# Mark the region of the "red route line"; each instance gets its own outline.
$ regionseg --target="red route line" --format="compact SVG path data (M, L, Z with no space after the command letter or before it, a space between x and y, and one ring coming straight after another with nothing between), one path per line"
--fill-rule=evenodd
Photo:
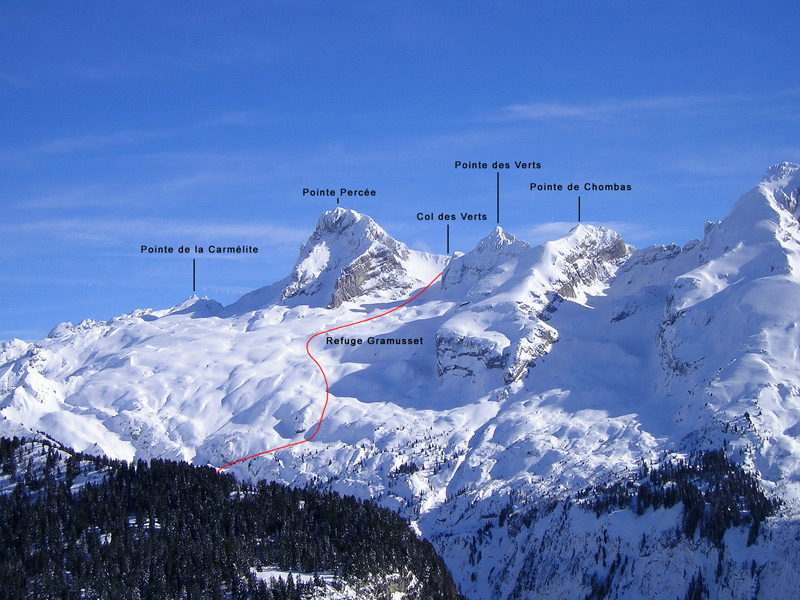
M439 273L434 279L419 292L411 298L401 304L386 312L361 320L316 333L309 338L306 345L306 351L309 356L314 362L322 373L325 382L326 392L326 397L322 412L316 429L312 435L305 439L274 448L248 456L226 464L218 468L216 472L220 472L228 467L247 460L283 449L302 444L310 441L315 437L319 430L328 404L329 396L328 382L324 370L320 364L311 353L309 347L310 342L317 336L348 327L364 323L387 315L409 304L427 290L443 273Z

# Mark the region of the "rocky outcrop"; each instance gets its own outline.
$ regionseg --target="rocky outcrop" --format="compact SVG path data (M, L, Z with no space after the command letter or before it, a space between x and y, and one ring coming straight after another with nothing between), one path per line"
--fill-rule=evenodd
M582 225L575 228L563 239L534 248L497 228L470 253L454 258L443 274L442 288L461 290L465 300L436 334L437 369L441 379L466 378L477 384L481 378L476 373L485 371L486 385L509 385L524 376L537 359L545 355L558 338L558 332L546 322L562 300L584 302L587 294L598 293L605 282L629 256L631 250L618 234L608 229ZM492 374L493 369L501 377L499 382Z
M336 280L333 294L329 308L337 308L344 302L373 292L388 291L395 293L404 293L413 289L418 281L409 278L401 261L402 255L398 248L391 248L384 246L379 246L371 249L365 254L343 269L340 276Z
M280 301L295 299L311 306L338 308L344 302L364 297L398 298L426 283L427 271L436 272L445 266L447 257L414 251L390 236L369 217L348 209L338 208L322 214L315 230L301 249L297 262L280 295ZM424 276L416 270L420 265L428 265Z

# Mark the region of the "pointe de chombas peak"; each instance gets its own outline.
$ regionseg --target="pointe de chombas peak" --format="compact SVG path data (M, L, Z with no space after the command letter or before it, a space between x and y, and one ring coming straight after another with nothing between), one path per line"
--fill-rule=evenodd
M562 238L535 247L497 226L469 252L446 256L416 251L393 238L369 217L340 207L322 214L287 278L252 292L228 306L197 296L167 310L142 309L104 322L59 323L41 342L13 340L0 344L0 434L44 436L81 451L127 460L163 457L216 467L315 435L308 442L233 465L227 470L238 478L314 486L374 500L408 518L441 554L469 599L566 598L682 598L699 573L717 597L796 598L800 586L800 372L797 353L800 348L800 166L784 162L769 168L763 180L736 202L725 220L706 224L703 237L684 244L635 249L610 229L580 223ZM731 500L739 518L718 517L714 502L701 500L722 488L711 455L733 472L748 474L774 508L763 516L744 492ZM330 394L320 426L327 385L305 348L313 334L384 313L414 296L435 279L433 285L400 310L313 339L308 347L324 370ZM701 509L695 514L680 487L691 486L700 494Z

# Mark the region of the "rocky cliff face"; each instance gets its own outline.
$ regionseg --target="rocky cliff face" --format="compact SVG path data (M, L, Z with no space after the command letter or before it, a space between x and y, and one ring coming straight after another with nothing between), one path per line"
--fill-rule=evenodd
M359 298L386 296L399 298L424 282L417 278L421 272L437 274L445 264L445 257L414 251L390 236L369 217L348 209L338 208L322 214L315 230L301 249L297 262L281 294L281 301L292 300L316 306L322 303L329 308L338 308L344 302ZM408 264L413 261L428 266L422 269L410 269Z
M546 322L563 300L584 302L588 293L600 293L604 284L627 259L632 249L614 232L608 229L582 225L575 228L563 239L534 248L497 228L470 253L455 257L443 272L442 289L457 291L465 297L451 318L440 327L436 335L437 367L440 378L465 378L488 389L517 382L533 366L536 359L545 355L558 337L558 332ZM501 373L501 378L491 376L493 369Z
M378 246L369 250L363 255L342 269L341 273L335 282L333 295L329 308L338 308L343 302L364 296L372 292L389 291L404 294L411 290L418 282L409 277L401 261L409 255L407 249L390 248L386 246Z

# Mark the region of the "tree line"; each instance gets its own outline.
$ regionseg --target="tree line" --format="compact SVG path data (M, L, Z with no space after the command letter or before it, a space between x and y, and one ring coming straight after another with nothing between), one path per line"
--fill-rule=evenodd
M778 501L767 497L755 476L729 460L724 450L694 451L687 459L665 462L653 470L644 461L635 480L617 481L613 483L595 486L584 491L579 497L584 503L588 503L598 516L616 509L629 508L641 516L648 509L670 508L678 503L682 504L682 533L691 538L699 530L700 535L720 547L726 530L732 527L748 526L748 545L756 543L762 522L779 507Z
M428 542L417 538L406 522L394 513L367 502L329 492L295 488L261 481L253 485L209 468L165 460L126 462L79 454L46 442L1 438L0 447L0 481L6 481L8 493L0 495L0 599L34 598L248 598L270 600L297 599L309 596L313 584L279 580L267 585L251 569L266 566L289 572L333 573L339 583L372 590L376 596L389 595L389 574L399 574L411 598L451 599L462 598L443 562Z

